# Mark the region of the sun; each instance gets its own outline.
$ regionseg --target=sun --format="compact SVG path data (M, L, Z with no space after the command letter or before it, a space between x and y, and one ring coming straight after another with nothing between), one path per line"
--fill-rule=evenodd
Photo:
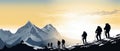
M73 12L69 12L64 14L65 19L63 23L62 21L63 24L61 25L65 25L58 28L61 30L59 30L64 36L69 37L75 39L79 39L80 41L81 38L81 34L82 36L83 31L86 31L89 35L90 36L96 35L94 33L94 32L96 28L97 24L95 24L96 21L101 18L99 15L81 15L78 13L73 13L75 12L71 13ZM91 40L95 37L89 39L91 39ZM94 35L92 35L92 34L93 34Z

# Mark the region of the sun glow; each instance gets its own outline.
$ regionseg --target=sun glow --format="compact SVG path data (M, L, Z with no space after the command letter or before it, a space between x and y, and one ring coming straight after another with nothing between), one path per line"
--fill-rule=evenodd
M59 27L60 30L59 31L65 36L75 39L81 39L81 34L82 36L83 31L87 31L87 33L91 36L94 32L96 28L97 24L95 24L95 21L101 18L100 17L99 15L82 15L75 13L70 13L72 12L68 13L64 13L66 14L63 16L68 17L64 20L66 21L62 24L64 25ZM95 37L89 39L91 39L91 40Z

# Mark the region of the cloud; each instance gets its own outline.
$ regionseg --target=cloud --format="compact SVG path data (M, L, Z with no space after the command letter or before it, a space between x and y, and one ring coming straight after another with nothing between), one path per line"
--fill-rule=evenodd
M111 11L100 11L92 13L92 15L110 15L115 14L120 12L120 10L115 10Z

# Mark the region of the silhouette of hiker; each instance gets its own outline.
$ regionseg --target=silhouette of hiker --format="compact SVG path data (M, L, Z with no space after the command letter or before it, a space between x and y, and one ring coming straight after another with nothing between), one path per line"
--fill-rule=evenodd
M87 43L86 37L87 39L87 33L84 31L82 35L83 44Z
M110 33L111 25L110 27L109 23L106 23L105 28L104 29L106 38L109 38L110 36L109 31Z
M51 41L50 47L53 48L53 43Z
M97 35L96 36L97 40L101 40L101 36L102 28L99 26L98 26L95 32Z
M50 48L50 43L48 43L48 48Z
M66 40L62 39L62 48L65 48L65 41Z
M61 42L59 40L57 43L58 47L58 51L60 51L60 46Z

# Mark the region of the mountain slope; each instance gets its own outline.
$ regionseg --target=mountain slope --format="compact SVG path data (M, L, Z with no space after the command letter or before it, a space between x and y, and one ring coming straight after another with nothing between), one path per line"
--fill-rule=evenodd
M26 24L17 30L17 31L13 37L21 38L21 42L23 40L25 42L31 45L34 45L34 46L40 46L40 47L44 45L44 46L47 45L47 43L53 42L54 43L54 42L57 42L57 40L59 40L61 37L60 34L57 32L57 30L55 29L55 27L53 27L51 24L45 26L44 29L41 29L39 28L30 22L29 20ZM40 45L40 44L43 44L43 45ZM49 30L48 32L47 30ZM37 42L37 43L36 42ZM35 44L36 43L36 44ZM39 45L38 44L39 44Z
M0 39L0 49L3 49L5 45L3 41Z
M111 37L106 39L102 39L101 41L94 41L94 42L83 45L77 46L79 45L73 46L75 47L71 50L69 51L80 51L78 50L85 51L99 51L97 50L102 51L106 51L104 50L109 51L114 51L112 50L117 51L119 51L120 49L120 36L118 36L114 37L115 38Z
M8 31L0 29L0 39L5 42L6 42L7 39L8 41L9 37L11 37L13 34L9 31Z
M59 36L60 35L57 31L55 27L54 27L50 24L47 25L43 28L41 29L50 35Z
M50 24L46 25L45 27L41 29L33 24L29 21L25 24L25 25L19 28L15 34L13 34L9 31L5 31L1 29L0 32L0 37L3 42L4 42L6 47L9 48L10 48L17 45L18 44L22 41L23 41L31 46L34 47L36 46L41 47L47 46L48 43L57 43L58 40L60 40L61 36L58 32L55 27L54 27ZM55 44L54 47L56 46Z
M64 49L60 49L60 51L119 51L120 49L120 35L117 36L113 38L113 37L105 39L103 39L100 41L94 41L94 42L83 45L77 45ZM22 44L21 43L9 49L8 48L2 49L6 51L8 50L12 50L13 51L18 50L25 51L23 50L36 51L58 51L58 49L54 49L52 50L48 48L36 50L32 49L33 48L28 46L24 44Z

